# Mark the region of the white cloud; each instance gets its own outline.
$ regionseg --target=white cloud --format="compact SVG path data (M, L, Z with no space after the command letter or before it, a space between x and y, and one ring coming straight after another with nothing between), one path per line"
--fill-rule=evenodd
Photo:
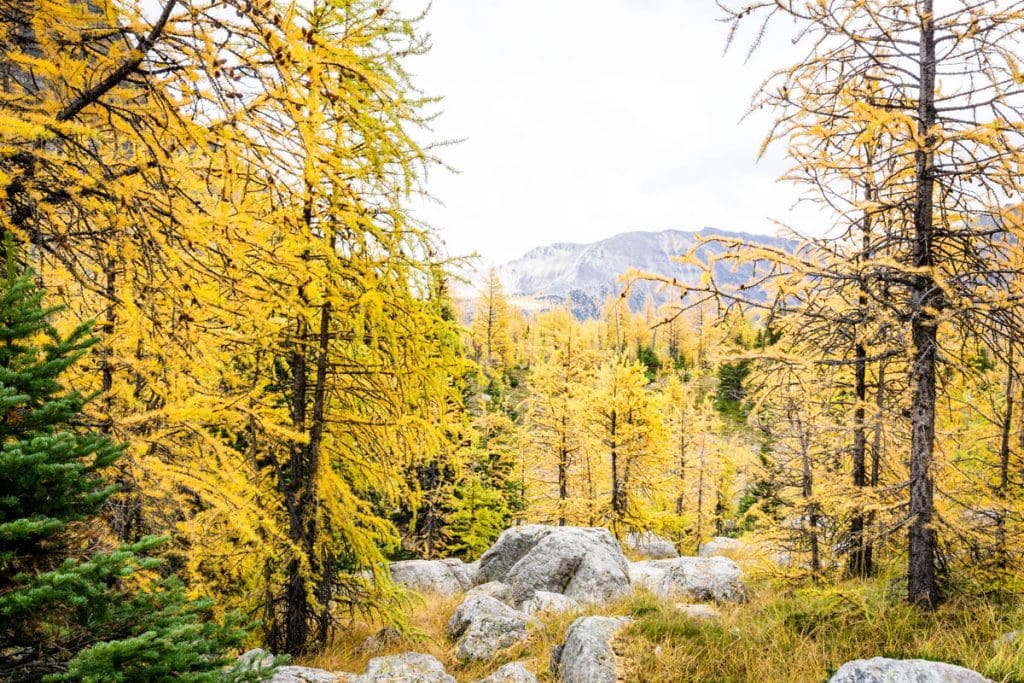
M433 50L408 64L425 91L445 97L434 134L438 139L466 138L465 142L442 151L442 156L462 173L432 172L428 188L445 206L416 203L416 213L436 226L454 256L478 251L486 261L505 262L532 247L556 241L591 241L630 229L697 229L706 225L766 233L776 232L772 218L807 226L816 214L807 211L789 212L798 190L774 181L786 166L779 150L757 163L756 155L770 118L760 113L740 124L752 95L771 69L783 66L793 51L784 32L775 31L747 64L745 37L723 58L726 30L713 0L436 0L421 28L432 34ZM424 0L397 0L394 4L408 13L421 10Z

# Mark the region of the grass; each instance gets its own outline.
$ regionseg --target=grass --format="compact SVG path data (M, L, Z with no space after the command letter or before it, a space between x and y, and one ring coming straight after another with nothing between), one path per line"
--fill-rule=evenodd
M1024 626L1024 610L1017 606L954 599L933 613L924 613L906 606L892 595L887 581L849 581L832 588L788 589L764 580L752 586L748 604L723 606L721 624L696 623L668 605L648 596L633 597L632 612L637 620L620 634L615 645L626 665L624 681L701 681L706 682L785 681L813 683L824 681L845 661L876 656L941 660L976 670L997 682L1024 682L1024 643L998 645L993 642L1001 635Z
M792 588L763 577L747 583L751 600L741 605L721 605L721 624L692 620L666 602L642 591L586 614L632 615L634 622L619 633L615 643L624 681L698 681L711 683L779 681L821 683L845 661L876 656L941 660L972 668L999 683L1024 682L1024 642L997 645L993 641L1009 631L1024 629L1024 608L1016 604L957 599L930 613L922 613L901 603L886 580L852 581L828 588ZM366 651L359 646L381 626L355 622L321 654L300 659L298 664L336 671L362 672L372 657L411 651L433 654L460 681L477 681L508 662L521 661L543 681L553 681L549 668L551 649L562 642L567 628L579 614L546 615L529 628L530 639L483 664L458 663L444 631L459 598L426 597L410 606L412 634L376 651Z

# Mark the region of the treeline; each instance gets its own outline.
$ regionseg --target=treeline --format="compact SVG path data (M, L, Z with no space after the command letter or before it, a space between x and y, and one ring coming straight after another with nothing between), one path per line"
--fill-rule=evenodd
M695 553L701 543L716 535L739 533L739 522L751 504L743 498L759 467L760 437L745 426L752 404L749 353L764 341L757 327L741 316L719 316L712 310L669 318L669 311L649 304L644 312L632 313L623 298L608 299L599 319L577 320L568 306L528 315L511 305L495 272L491 271L478 299L471 304L467 344L472 358L480 364L479 392L483 415L500 415L514 430L506 443L516 465L513 481L520 485L522 497L516 519L543 523L609 527L625 541L632 532L654 531L673 540L684 551Z

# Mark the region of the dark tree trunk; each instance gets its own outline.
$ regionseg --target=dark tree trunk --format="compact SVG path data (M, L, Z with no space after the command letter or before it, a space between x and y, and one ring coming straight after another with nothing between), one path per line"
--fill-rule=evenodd
M855 398L857 403L854 412L853 454L852 469L853 484L859 491L868 484L866 462L867 443L865 421L865 403L867 395L866 366L866 351L863 345L858 343L855 350ZM850 548L847 566L847 574L856 577L866 577L872 575L872 548L866 537L865 530L865 516L859 508L855 513L850 524ZM862 311L867 304L866 297L861 296Z
M558 467L559 511L559 526L566 526L565 507L565 502L568 498L568 465L569 453L567 433L567 418L563 415L561 419L561 427Z
M911 324L912 350L911 383L912 387L910 477L909 485L908 602L926 608L934 608L941 601L936 572L937 537L933 524L934 505L933 474L932 470L935 432L937 345L937 312L942 304L942 295L928 271L915 274L911 280ZM935 92L936 68L933 0L923 0L921 4L922 25L919 42L920 75L919 90L918 132L925 145L916 151L916 194L914 204L913 267L929 270L934 265L933 195L935 187L934 160L931 148L935 141L932 129L936 119Z

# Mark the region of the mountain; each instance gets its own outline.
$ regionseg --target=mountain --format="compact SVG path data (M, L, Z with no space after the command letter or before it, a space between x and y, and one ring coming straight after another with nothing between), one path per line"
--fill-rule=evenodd
M791 251L797 246L795 241L782 238L705 228L699 231L666 230L658 232L633 231L619 234L600 241L585 244L557 243L532 249L523 256L498 267L498 272L507 291L515 302L528 308L543 308L560 305L570 297L574 313L580 318L597 317L606 297L620 295L624 288L618 277L632 268L673 278L684 284L698 284L702 273L698 267L673 261L673 257L686 254L699 243L698 237L724 236ZM629 304L634 311L642 308L649 295L656 305L662 303L667 295L658 291L654 283L640 283L631 293ZM715 264L715 275L719 283L737 285L745 282L751 273L751 265L733 271L728 264ZM697 253L702 257L723 251L722 245L712 243L701 246Z

